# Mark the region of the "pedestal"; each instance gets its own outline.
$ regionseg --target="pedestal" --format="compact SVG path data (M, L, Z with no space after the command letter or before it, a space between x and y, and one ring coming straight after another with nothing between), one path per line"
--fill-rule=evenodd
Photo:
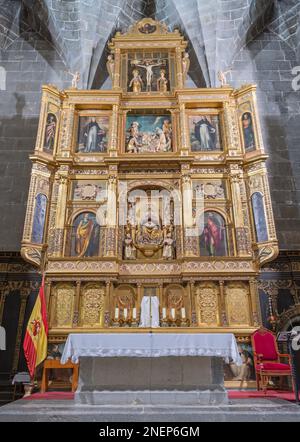
M80 367L79 386L75 396L76 404L113 405L176 405L215 405L228 403L228 397L224 386L223 359L215 357L168 357L146 358L131 357L107 358L85 357L80 359Z

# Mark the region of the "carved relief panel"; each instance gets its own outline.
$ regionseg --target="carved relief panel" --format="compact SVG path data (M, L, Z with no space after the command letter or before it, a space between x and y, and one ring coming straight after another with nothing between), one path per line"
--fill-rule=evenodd
M73 319L74 303L76 288L72 283L60 283L53 287L54 293L54 304L52 307L54 311L51 315L51 326L57 328L71 328Z
M199 284L196 288L196 309L198 318L198 322L199 326L206 326L210 327L214 326L218 326L220 320L219 315L219 287L216 283L210 282L212 283L207 283Z
M230 326L241 326L250 325L250 295L249 284L242 282L234 282L225 285L225 294L227 314L228 321Z
M105 292L105 288L103 285L95 283L91 283L84 286L83 285L81 297L82 298L81 309L81 325L84 327L102 327L104 320L104 312Z

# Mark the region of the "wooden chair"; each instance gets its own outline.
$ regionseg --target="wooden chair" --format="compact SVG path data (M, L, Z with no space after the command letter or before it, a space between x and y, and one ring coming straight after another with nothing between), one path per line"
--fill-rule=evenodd
M279 353L275 335L270 331L264 328L259 328L251 337L254 354L254 361L257 383L257 389L259 390L262 388L266 394L269 381L271 377L278 377L283 378L288 376L292 377L291 360L290 355L286 354L281 354ZM289 363L282 363L280 358L287 358Z
M72 384L72 392L75 392L77 390L78 384L79 368L79 364L75 364L69 361L65 364L64 365L60 363L60 360L50 359L48 359L44 361L43 372L41 387L41 393L45 393L48 389L49 379L49 370L52 369L73 369Z

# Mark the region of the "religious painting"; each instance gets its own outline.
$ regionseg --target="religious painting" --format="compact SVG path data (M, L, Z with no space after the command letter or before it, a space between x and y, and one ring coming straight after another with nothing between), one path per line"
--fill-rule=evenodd
M242 116L242 125L244 144L245 150L246 152L255 150L256 147L255 142L255 138L253 121L253 117L251 112L244 112Z
M224 364L224 376L225 382L231 382L231 387L244 388L256 388L256 382L253 349L251 344L245 343L238 343L238 350L242 360L242 364L243 365L239 366L230 359L229 363Z
M189 126L190 136L191 152L205 152L218 151L223 150L221 145L220 126L219 115L193 115L189 117Z
M193 180L193 198L197 200L198 199L212 200L219 199L226 199L226 184L225 180L219 179L213 180Z
M153 53L149 54L136 54L135 57L129 57L128 64L128 91L137 94L143 92L158 92L165 93L170 90L169 63L168 54Z
M89 257L95 257L99 255L100 228L96 220L96 215L91 212L84 212L77 216L74 221L72 231L71 257L72 256L80 258Z
M98 180L77 180L73 181L72 192L72 197L71 197L73 201L103 201L107 196L107 182Z
M257 242L263 242L268 241L268 232L266 218L265 213L264 202L262 194L258 192L257 192L252 195L251 199L252 203L252 208L255 227L256 234L256 238Z
M109 123L109 116L82 116L79 118L78 139L77 152L86 154L105 153L107 152L108 145Z
M224 218L217 212L210 211L208 212L204 212L199 222L201 223L203 228L202 233L200 237L200 252L201 256L218 257L223 256L227 256L227 242L226 227Z
M172 124L170 115L166 114L167 115L131 115L127 117L126 128L126 152L136 154L144 154L166 153L172 151Z
M43 194L38 194L36 197L35 202L34 215L33 219L32 236L31 241L36 244L43 244L44 230L46 216L47 204L47 197Z
M48 153L53 153L55 141L56 132L57 124L57 119L55 114L51 113L50 112L47 116L45 131L44 138L43 151L47 152Z
M139 32L141 32L143 34L152 34L157 31L157 26L153 24L149 23L146 23L139 27Z

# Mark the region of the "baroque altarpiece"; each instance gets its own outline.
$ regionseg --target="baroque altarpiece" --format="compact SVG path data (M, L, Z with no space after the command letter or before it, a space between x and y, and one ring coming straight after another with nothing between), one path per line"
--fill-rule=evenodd
M276 258L278 251L266 166L267 156L264 151L254 85L246 85L236 90L222 80L222 87L209 89L186 88L190 62L186 43L179 31L169 32L163 24L146 19L134 25L126 34L117 33L109 45L110 53L106 64L113 87L109 90L82 90L77 88L76 75L71 89L60 91L53 85L44 85L36 147L31 159L33 164L22 246L22 256L41 269L45 276L50 342L62 342L70 332L139 331L142 297L155 296L159 299L160 331L205 332L232 332L241 340L246 340L261 322L257 283L261 265Z

